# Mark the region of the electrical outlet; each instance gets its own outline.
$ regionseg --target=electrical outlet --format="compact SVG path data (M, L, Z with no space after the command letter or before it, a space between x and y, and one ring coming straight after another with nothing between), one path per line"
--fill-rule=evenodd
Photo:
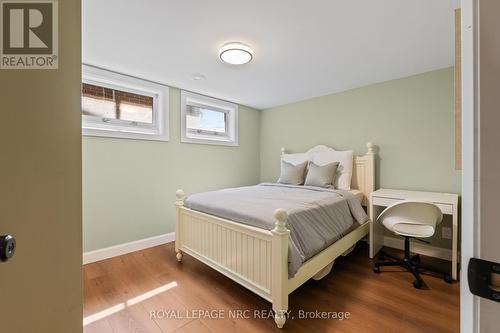
M442 227L442 238L445 239L451 239L452 237L452 229L449 227Z

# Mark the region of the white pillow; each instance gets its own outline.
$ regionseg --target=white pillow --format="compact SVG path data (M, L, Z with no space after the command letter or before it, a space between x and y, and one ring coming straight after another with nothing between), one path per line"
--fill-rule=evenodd
M294 154L283 154L282 156L282 160L286 162L295 166L309 161L309 156L305 153L296 153Z
M312 161L317 165L322 166L334 162L339 162L334 183L334 189L349 190L351 189L351 184L353 164L353 151L329 151L327 152L322 152L314 153L312 157Z

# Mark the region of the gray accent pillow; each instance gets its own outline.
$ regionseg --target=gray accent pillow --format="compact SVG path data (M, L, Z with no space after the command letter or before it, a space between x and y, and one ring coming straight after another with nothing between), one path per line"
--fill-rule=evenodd
M294 165L283 160L281 162L281 170L280 177L277 182L283 184L298 185L302 185L304 182L305 172L308 162L306 161L302 163Z
M306 176L305 185L308 186L325 187L325 188L329 187L333 187L336 172L340 162L334 162L324 165L320 166L311 161L310 161L308 165L307 178Z

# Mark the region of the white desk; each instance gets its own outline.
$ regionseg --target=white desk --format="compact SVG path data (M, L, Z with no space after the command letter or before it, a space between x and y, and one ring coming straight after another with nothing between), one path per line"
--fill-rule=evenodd
M397 202L403 200L425 201L434 203L440 208L443 214L452 216L452 279L457 280L458 237L458 195L456 194L399 190L392 189L380 189L371 193L368 208L371 222L370 227L370 259L376 255L383 245L383 224L375 222L379 215L384 208Z

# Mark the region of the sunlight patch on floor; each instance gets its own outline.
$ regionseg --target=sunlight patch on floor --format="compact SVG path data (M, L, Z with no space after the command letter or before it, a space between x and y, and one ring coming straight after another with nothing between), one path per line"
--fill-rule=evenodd
M114 314L125 309L127 307L132 306L166 291L173 288L178 286L177 282L173 281L165 285L149 291L136 297L130 299L123 303L118 304L96 313L88 316L83 319L83 326L86 326L92 323Z

